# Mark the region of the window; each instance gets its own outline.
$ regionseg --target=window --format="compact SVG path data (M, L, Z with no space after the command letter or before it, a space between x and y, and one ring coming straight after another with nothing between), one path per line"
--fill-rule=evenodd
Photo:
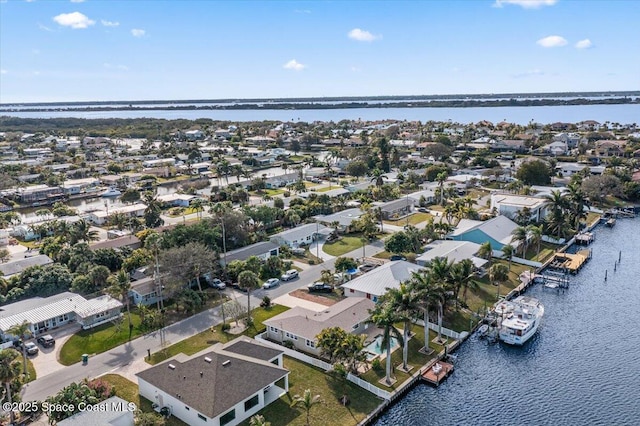
M295 340L297 341L298 337L295 335L288 332L285 332L285 336L290 339Z
M190 411L190 407L189 406L185 406L185 409L188 411Z
M306 340L306 346L311 348L315 348L315 344L314 341L310 340Z
M246 412L253 408L254 407L259 404L259 395L256 395L252 397L244 402L244 411Z
M233 421L235 418L235 409L232 409L232 410L224 414L220 417L220 426L224 426L229 423ZM200 416L198 417L204 417L202 416L198 415Z
M207 418L201 414L199 412L198 414L198 418L199 418L204 421L206 422L207 420ZM221 422L220 424L222 425L223 423ZM235 418L235 415L234 416Z
M355 290L352 288L349 289L350 293L355 293Z
M358 329L360 326L360 325L361 324L357 323L353 325L352 328L354 330Z

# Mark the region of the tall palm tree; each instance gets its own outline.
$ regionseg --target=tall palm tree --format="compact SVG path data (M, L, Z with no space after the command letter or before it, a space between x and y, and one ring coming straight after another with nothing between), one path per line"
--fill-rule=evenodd
M432 260L428 266L429 271L432 276L433 280L439 283L440 290L435 295L438 307L438 341L441 341L442 331L442 324L445 306L447 299L447 292L449 289L452 282L451 271L452 271L453 261L448 261L447 257L437 257Z
M31 330L31 324L25 320L21 324L17 324L9 328L7 331L8 334L18 337L19 341L23 344L21 344L23 360L23 373L25 376L28 374L27 365L27 358L26 347L24 344L24 340L30 338L33 334Z
M561 238L566 228L567 219L565 214L568 207L568 202L566 197L562 194L560 190L556 190L544 196L545 202L542 206L551 213L547 217L550 227L550 229L556 233L557 239Z
M20 362L16 360L18 354L15 350L9 349L4 349L0 351L0 381L4 384L7 401L11 405L12 401L13 401L11 388L11 384L19 377L21 368L20 366ZM10 410L10 424L15 424L15 415L13 410Z
M245 270L238 275L238 283L239 287L247 291L247 297L248 303L247 307L248 317L249 323L251 318L250 299L251 295L251 291L259 287L259 279L257 275L253 271L249 270Z
M415 291L409 280L407 283L401 283L399 288L390 288L386 294L393 308L398 315L400 320L403 324L403 342L405 343L403 347L403 369L407 372L408 348L408 341L412 323L417 318L419 311L419 293Z
M497 285L497 300L500 296L500 284L506 282L509 277L509 272L507 266L501 263L497 263L490 268L489 273L490 281Z
M502 249L503 256L507 259L508 259L508 268L509 272L510 272L512 260L513 256L514 256L515 250L514 246L510 245L504 245Z
M80 241L90 242L91 241L96 241L99 239L99 235L98 231L91 230L91 224L84 219L81 219L71 225L70 235L71 235L70 241L71 245L73 245Z
M111 285L108 289L108 292L113 295L121 298L122 302L125 304L127 312L129 329L131 330L131 326L130 301L129 293L132 288L129 275L126 270L122 269L111 279Z
M310 426L310 412L313 407L318 404L322 403L321 396L319 395L312 396L310 389L306 389L302 396L298 395L294 395L291 407L302 406L306 413L306 426Z
M429 314L430 310L434 304L439 288L438 284L432 278L428 270L413 271L410 279L412 284L411 284L418 294L418 304L423 314L424 328L424 340L425 344L424 349L425 353L429 353Z
M384 180L389 178L384 174L385 173L381 170L376 168L377 169L372 170L370 175L371 177L371 182L372 182L378 187L382 186L384 184Z
M492 261L493 249L490 242L488 241L482 244L481 244L477 253L478 256L484 259L488 260L488 266L490 269Z
M459 293L462 288L465 305L466 303L467 292L469 288L476 286L475 279L474 281L475 276L474 271L475 267L471 259L463 259L463 260L453 265L450 273L452 282L454 289L454 295L456 303L456 306L458 306Z
M444 187L444 183L447 179L448 176L446 172L442 172L438 174L437 173L436 180L438 183L438 187L440 195L440 205L444 205L444 203L445 197L444 199L445 192Z
M527 228L523 226L519 226L513 230L512 235L512 242L518 242L523 259L526 257L527 247L528 246L529 234Z
M542 225L530 225L526 227L527 231L528 237L530 243L537 246L536 255L539 255L541 247L541 243L543 235L543 229Z
M371 315L369 321L383 330L381 346L386 348L386 380L387 385L391 385L391 345L392 337L395 337L400 345L404 345L403 337L394 324L400 320L400 317L395 310L393 304L386 301L383 296L383 300L375 306L373 310L370 311Z

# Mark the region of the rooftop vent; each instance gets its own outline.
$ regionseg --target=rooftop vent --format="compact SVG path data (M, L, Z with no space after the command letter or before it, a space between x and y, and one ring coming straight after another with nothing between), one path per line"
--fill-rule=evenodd
M174 364L170 364L168 365L169 369L174 370L175 370L176 366Z
M201 370L200 375L201 379L203 377L203 373Z
M205 362L210 363L212 362L212 359L208 357L205 357L204 360Z
M227 360L223 362L222 365L225 366L229 365L231 362L231 360Z

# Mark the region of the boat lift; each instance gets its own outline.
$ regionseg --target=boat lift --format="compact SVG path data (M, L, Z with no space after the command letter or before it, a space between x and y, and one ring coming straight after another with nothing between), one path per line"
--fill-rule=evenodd
M569 276L568 272L564 271L558 271L548 270L541 274L536 274L536 281L542 283L544 288L557 289L569 289Z

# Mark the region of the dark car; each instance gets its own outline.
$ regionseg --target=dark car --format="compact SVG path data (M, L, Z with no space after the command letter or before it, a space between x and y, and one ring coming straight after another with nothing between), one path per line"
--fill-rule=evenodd
M42 346L46 348L51 347L55 345L55 339L50 335L45 335L37 338L37 342Z
M330 285L323 282L316 282L308 285L308 291L311 292L323 292L330 293L333 291L333 287Z
M401 255L392 255L390 258L391 261L396 261L401 260L406 261L406 257Z

